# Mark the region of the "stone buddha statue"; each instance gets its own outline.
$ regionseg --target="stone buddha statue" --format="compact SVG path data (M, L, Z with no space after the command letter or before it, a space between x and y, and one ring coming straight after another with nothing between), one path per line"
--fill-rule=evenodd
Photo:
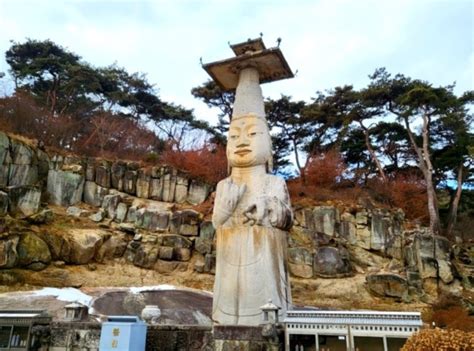
M212 220L217 232L216 270L212 316L215 323L234 325L259 325L262 321L262 312L259 308L270 300L281 308L280 315L284 314L291 304L291 296L287 266L287 232L292 224L293 218L285 180L270 174L272 167L272 151L270 135L264 112L262 95L258 82L258 72L254 69L250 68L242 70L237 90L233 116L228 133L227 154L230 176L218 183Z

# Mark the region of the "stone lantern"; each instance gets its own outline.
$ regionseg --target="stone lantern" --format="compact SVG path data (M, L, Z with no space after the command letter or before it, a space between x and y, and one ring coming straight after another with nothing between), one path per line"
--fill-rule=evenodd
M260 307L263 313L263 324L278 324L279 320L278 319L278 312L281 308L272 303L272 300L269 300L268 303Z

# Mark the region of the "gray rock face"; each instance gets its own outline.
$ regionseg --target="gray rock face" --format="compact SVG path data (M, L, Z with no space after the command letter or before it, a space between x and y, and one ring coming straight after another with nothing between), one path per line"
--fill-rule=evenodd
M117 206L116 210L116 214L115 221L120 223L125 221L127 215L128 207L125 203L119 203Z
M335 225L338 220L338 216L337 209L332 206L319 206L314 208L313 213L313 223L310 224L310 229L313 229L320 233L322 233L330 236L334 236L335 232Z
M37 163L36 156L34 152L30 147L23 143L14 139L13 138L10 142L11 151L12 163L16 165L31 165Z
M11 235L6 238L0 239L0 268L11 268L15 266L18 258L17 246L19 241L19 236L15 235Z
M0 166L4 164L7 159L7 155L9 157L10 140L6 134L2 132L0 132Z
M40 204L41 192L39 188L34 186L11 186L13 187L8 187L9 203L11 213L19 215L30 216L38 212L39 206Z
M294 276L304 278L311 278L313 275L313 258L312 254L308 249L304 248L297 247L295 248L291 248L288 250L289 272Z
M8 210L9 199L8 194L2 191L0 191L0 216L7 214Z
M422 279L439 277L444 283L449 284L454 280L454 276L451 261L451 245L446 238L439 236L435 236L428 234L415 234L411 244L405 247L405 257L406 265L411 268L417 270L420 274Z
M10 186L31 185L35 185L38 181L38 169L37 165L23 164L10 164L9 168L8 179L8 183Z
M180 211L174 212L171 218L171 230L178 234L189 236L198 236L200 217L200 213L196 211L192 210L184 210Z
M328 247L321 247L317 249L314 259L314 271L316 275L323 277L328 277L335 278L351 276L353 273L353 269L352 265L350 261L348 252L344 248Z
M159 244L163 246L171 247L176 248L191 248L192 246L192 241L191 241L185 237L179 235L173 234L167 234L163 235L159 235Z
M191 204L196 205L201 203L205 201L209 195L211 191L211 187L207 184L200 182L196 180L191 180L189 186L187 201Z
M67 206L74 205L81 201L84 185L84 176L80 174L55 170L50 170L48 174L47 188L47 192L49 196L50 202L56 205Z
M100 165L95 168L95 181L98 185L103 187L106 188L110 188L111 186L111 176L110 163L103 161Z
M167 230L169 223L170 213L159 210L143 208L136 212L136 223L137 227L145 229L152 231L159 231L163 232Z
M112 188L122 191L124 190L124 176L127 168L126 167L126 163L124 162L120 162L120 161L112 164L111 171L111 184Z
M177 171L172 169L164 169L163 172L163 185L162 200L166 202L173 202L175 194L176 184L176 175Z
M151 177L150 176L146 170L139 170L137 179L136 184L136 193L137 197L148 199L150 195L150 181Z
M188 188L188 179L180 176L177 176L176 180L176 184L174 202L179 203L183 203L187 200Z
M123 191L129 194L134 195L136 194L137 171L131 170L127 170L124 175L124 182Z
M374 274L366 276L366 280L370 291L380 296L385 296L390 297L401 298L405 296L408 292L408 285L406 280L402 277L398 275L392 274Z
M102 204L102 208L105 210L107 218L114 219L116 216L117 206L121 200L121 196L117 194L113 194L115 195L108 195L104 196L104 200Z
M84 202L92 206L99 207L103 202L105 196L108 195L109 191L107 188L102 187L91 181L86 181L84 187Z

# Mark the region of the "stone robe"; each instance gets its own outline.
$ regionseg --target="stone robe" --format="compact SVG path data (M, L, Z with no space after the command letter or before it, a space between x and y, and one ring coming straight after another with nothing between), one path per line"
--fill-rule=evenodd
M216 228L217 236L216 270L213 303L213 319L216 323L234 325L259 325L262 321L262 312L260 307L265 304L271 299L273 303L281 308L279 313L281 317L291 305L291 294L287 266L287 231L292 225L292 215L285 181L273 175L265 174L245 183L246 190L232 214L225 222ZM249 221L243 213L251 204L260 203L263 198L266 204L265 216L259 224ZM217 185L215 206L220 204L219 197L228 195L222 192L223 182L231 182L231 177L223 180ZM220 211L216 206L213 211Z

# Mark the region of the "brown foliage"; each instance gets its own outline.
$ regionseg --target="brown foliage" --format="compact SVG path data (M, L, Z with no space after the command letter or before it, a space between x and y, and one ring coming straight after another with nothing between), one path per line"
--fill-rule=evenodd
M467 351L474 350L474 334L458 330L450 329L444 330L442 329L437 328L433 329L424 329L412 335L401 349L403 351Z
M291 198L294 203L300 205L312 205L318 202L323 202L333 200L347 201L351 202L356 201L362 190L350 182L344 181L342 177L347 168L340 154L337 150L329 150L328 152L315 154L309 157L303 172L303 177L288 181L288 187Z
M427 316L426 321L431 324L434 322L437 327L456 329L474 333L474 316L470 316L467 310L464 306L460 297L450 294L442 294L432 306L432 312Z
M336 150L333 149L326 152L311 155L308 160L304 170L305 183L311 185L322 188L325 187L333 187L340 181L343 174L347 168L340 153Z
M89 118L80 118L65 114L54 116L37 105L33 98L26 93L18 92L13 96L0 98L0 129L9 132L33 138L47 146L55 149L71 151L91 156L114 158L123 158L135 160L141 160L153 153L159 151L163 148L163 143L155 134L138 121L113 115L109 113L101 112Z
M192 176L197 177L214 184L227 176L227 160L224 146L210 144L206 144L203 146L193 150L183 151L179 151L168 148L160 157L162 162L171 166L190 173Z
M428 224L429 218L427 208L427 203L426 186L422 178L415 174L397 174L386 182L378 178L369 180L367 186L371 192L371 195L379 202L393 207L400 208L405 212L407 218L411 220L416 220L423 224Z

